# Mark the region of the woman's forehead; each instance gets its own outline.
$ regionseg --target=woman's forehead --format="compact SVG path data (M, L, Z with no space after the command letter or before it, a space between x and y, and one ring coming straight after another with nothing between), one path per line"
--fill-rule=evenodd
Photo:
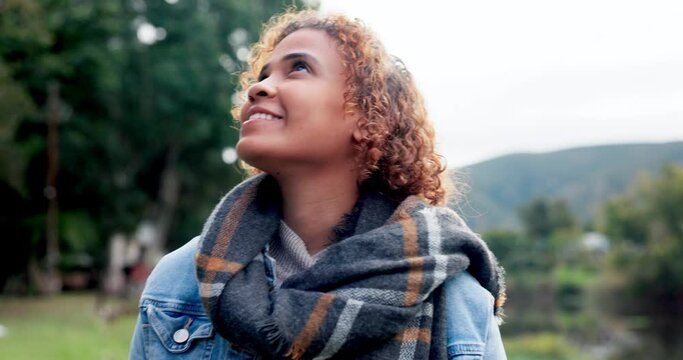
M293 32L282 39L275 47L269 57L268 62L271 63L281 61L290 54L295 53L306 54L317 59L319 61L325 63L330 63L339 62L341 65L341 57L337 48L337 42L324 31L316 29L301 29Z

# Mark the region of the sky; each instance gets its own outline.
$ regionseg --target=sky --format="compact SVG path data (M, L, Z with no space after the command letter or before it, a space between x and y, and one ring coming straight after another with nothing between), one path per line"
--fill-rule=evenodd
M322 0L321 11L340 12L361 19L375 31L389 52L401 58L415 78L426 100L430 118L436 129L438 150L446 158L449 168L460 167L512 152L542 152L580 146L632 142L683 141L683 1L577 0L569 1L527 0L505 1L454 1Z

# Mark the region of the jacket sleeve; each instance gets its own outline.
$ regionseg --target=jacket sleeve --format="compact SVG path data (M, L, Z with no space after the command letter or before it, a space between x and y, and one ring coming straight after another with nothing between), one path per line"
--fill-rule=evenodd
M129 360L145 359L144 342L142 330L142 323L139 315L137 321L131 342L130 350L129 355Z
M493 360L506 359L504 348L493 309L494 303L493 296L485 289L469 273L465 272L455 277L448 279L445 284L447 304L447 350L449 359L462 360L471 360L480 359Z
M499 328L498 321L495 316L490 316L490 324L486 344L486 350L484 355L484 359L507 359L503 344L502 339Z

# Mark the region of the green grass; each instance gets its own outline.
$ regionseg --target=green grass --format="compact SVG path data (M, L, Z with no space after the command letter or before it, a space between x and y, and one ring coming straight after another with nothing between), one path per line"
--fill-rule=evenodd
M96 298L94 294L69 294L46 298L14 298L0 297L0 322L7 330L5 336L0 338L0 358L5 359L126 359L129 345L137 315L134 301L127 302L108 300L107 305L125 309L126 313L109 322L96 313Z
M507 355L509 360L591 360L592 358L585 354L583 354L576 348L570 345L561 335L552 333L538 333L534 334L530 334L504 338L504 343Z
M97 314L95 293L67 294L44 298L14 298L0 297L0 325L7 327L7 334L0 338L0 359L70 359L127 359L128 350L137 315L136 301L109 300L107 305L125 309L129 312L109 322ZM549 333L541 333L516 336L505 336L504 341L509 360L535 360L588 359L575 348L568 344L561 335Z

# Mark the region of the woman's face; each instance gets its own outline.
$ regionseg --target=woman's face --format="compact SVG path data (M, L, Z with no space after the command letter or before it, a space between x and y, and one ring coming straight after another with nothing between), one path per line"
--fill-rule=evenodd
M354 157L352 135L356 127L356 118L345 113L344 96L346 78L341 58L336 47L336 42L321 30L303 29L294 32L283 39L275 48L259 77L259 81L248 90L248 102L242 107L240 116L241 128L237 151L240 157L251 165L270 173L306 168L321 170L327 167L341 167L347 169Z

